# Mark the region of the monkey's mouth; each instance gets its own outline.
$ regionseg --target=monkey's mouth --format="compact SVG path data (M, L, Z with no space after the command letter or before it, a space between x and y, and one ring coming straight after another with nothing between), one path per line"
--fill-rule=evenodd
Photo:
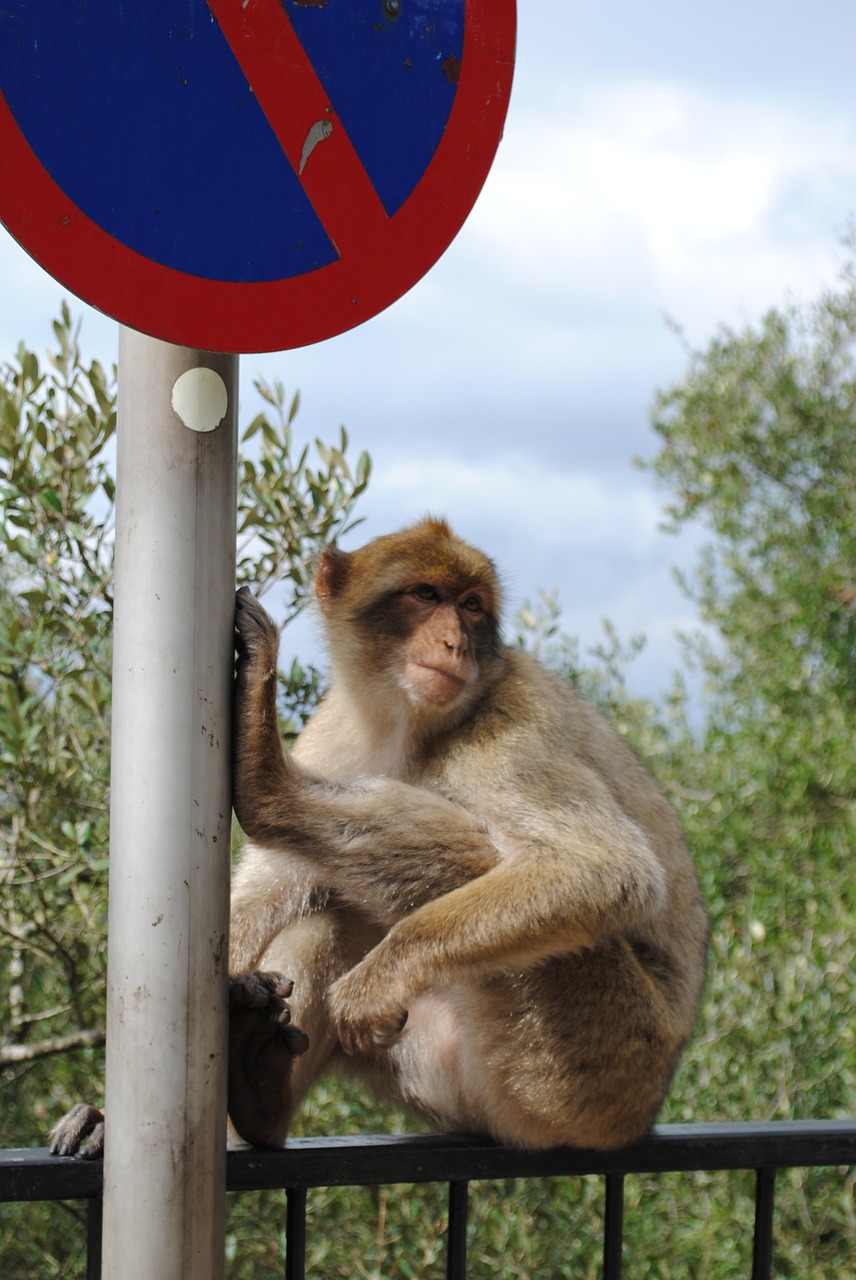
M442 705L453 701L459 696L466 684L466 678L443 668L417 662L407 662L406 667L406 675L412 690L419 696L428 701Z

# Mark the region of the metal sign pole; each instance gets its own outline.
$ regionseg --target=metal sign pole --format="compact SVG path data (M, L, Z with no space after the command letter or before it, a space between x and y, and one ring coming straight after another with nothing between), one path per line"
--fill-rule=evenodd
M235 554L238 356L191 351L122 328L120 340L110 875L103 1276L112 1280L213 1280L223 1274L227 1028L228 900L230 853L230 726Z

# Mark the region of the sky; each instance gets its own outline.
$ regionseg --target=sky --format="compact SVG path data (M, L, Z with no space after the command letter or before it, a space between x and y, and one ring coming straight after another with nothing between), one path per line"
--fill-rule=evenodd
M542 590L558 592L564 628L587 646L598 641L604 617L624 636L645 633L648 644L630 672L634 690L656 697L681 659L677 634L695 626L694 610L674 582L672 566L692 567L704 538L701 530L670 537L660 530L665 493L632 459L653 456L658 443L648 421L653 395L681 378L687 353L668 320L678 323L692 346L703 347L721 323L742 327L788 299L810 299L835 280L846 255L841 243L856 210L856 9L851 0L718 0L717 5L670 0L583 6L564 0L518 0L517 67L504 138L474 212L443 257L403 299L356 330L311 347L241 359L242 419L258 411L251 381L260 375L302 392L297 437L333 439L344 422L355 452L369 450L375 468L352 545L431 513L439 514L496 560L506 587L508 617ZM50 321L68 292L45 275L0 227L0 359L12 354L20 337L40 350L50 342ZM117 325L75 300L86 356L116 359ZM313 656L314 634L298 623L293 643L302 656Z

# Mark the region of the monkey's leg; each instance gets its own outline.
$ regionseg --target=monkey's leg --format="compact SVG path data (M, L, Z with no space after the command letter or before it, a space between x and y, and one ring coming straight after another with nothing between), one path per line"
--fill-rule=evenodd
M641 1138L654 1119L670 1079L683 1038L671 1029L666 997L636 961L630 948L620 939L580 955L554 959L532 968L441 986L412 1000L404 1034L389 1047L358 1055L350 1061L379 1097L393 1097L443 1130L485 1134L498 1141L528 1149L565 1145L610 1150Z

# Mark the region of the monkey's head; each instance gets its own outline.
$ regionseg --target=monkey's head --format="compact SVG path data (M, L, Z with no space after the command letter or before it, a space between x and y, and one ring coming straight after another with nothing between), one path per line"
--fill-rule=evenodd
M351 554L333 548L323 552L316 578L317 597L323 615L336 680L344 678L353 690L357 683L369 697L397 698L408 715L440 728L461 719L496 674L503 658L499 634L500 591L494 566L487 557L455 536L444 520L428 518L409 528L379 538Z

